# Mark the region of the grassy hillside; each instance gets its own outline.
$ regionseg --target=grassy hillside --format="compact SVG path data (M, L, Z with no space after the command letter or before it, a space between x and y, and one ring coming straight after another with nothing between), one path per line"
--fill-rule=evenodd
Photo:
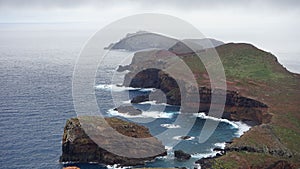
M254 127L240 138L234 140L230 146L235 147L244 146L257 148L264 151L259 153L244 151L231 152L226 155L216 159L214 162L214 168L238 168L242 165L242 168L265 168L280 160L284 160L294 168L300 167L300 89L300 78L299 74L290 73L278 62L276 57L272 54L259 49L249 44L239 44L229 43L216 48L224 67L228 89L238 91L243 95L265 103L269 106L269 113L273 116L270 123ZM199 85L210 86L209 78L203 64L199 63L199 58L187 55L181 57L193 71L198 81ZM209 57L211 51L207 50L199 54ZM286 155L280 155L281 152Z

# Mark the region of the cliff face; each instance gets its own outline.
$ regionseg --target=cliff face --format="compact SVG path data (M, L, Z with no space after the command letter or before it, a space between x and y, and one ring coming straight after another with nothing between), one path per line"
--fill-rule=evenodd
M196 90L189 91L189 89L182 89L186 91L181 92L175 80L167 74L161 70L155 69L145 69L136 74L133 78L131 72L125 76L124 84L125 86L145 88L154 88L159 89L165 93L168 104L173 105L181 105L181 93L185 93L184 97L193 98L198 96L193 92ZM251 121L256 124L260 124L264 123L269 122L271 116L267 113L268 107L267 105L261 102L257 101L253 99L242 96L237 92L233 91L226 91L226 96L225 109L222 117L230 120L239 121ZM198 112L208 112L210 108L212 94L210 89L206 87L199 87L198 91L200 98L200 103L194 102L192 98L189 102L183 103L185 108L183 111L189 112L191 110L198 110ZM134 103L148 101L149 97L142 96L138 96L131 101ZM182 81L178 83L186 83ZM199 104L199 107L194 107Z
M62 155L59 162L70 162L68 161L77 162L94 162L111 165L116 164L123 166L128 166L143 165L147 161L153 160L156 156L162 156L167 155L163 145L158 140L154 138L146 144L150 147L140 147L141 150L151 148L163 153L151 157L141 158L130 158L116 155L106 150L99 145L99 139L97 144L87 135L77 117L68 120L65 126L64 131L62 142ZM117 131L123 135L134 138L145 138L152 137L148 129L142 126L132 123L121 120L117 118L105 118L109 125ZM126 140L113 140L113 138L105 137L100 142L104 145L114 147L122 149L122 144L126 144ZM109 136L111 132L106 134L104 130L101 129L102 134L105 136ZM132 150L124 148L124 151L129 153ZM99 126L96 128L100 130L101 126Z

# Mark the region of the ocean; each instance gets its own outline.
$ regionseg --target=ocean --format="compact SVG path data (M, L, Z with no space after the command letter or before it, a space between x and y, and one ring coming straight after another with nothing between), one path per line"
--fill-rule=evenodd
M73 31L62 29L32 29L27 24L25 29L19 29L19 25L8 25L1 25L0 34L0 116L0 166L5 169L26 168L61 168L68 165L75 165L85 169L89 168L98 169L113 167L96 164L59 164L59 158L62 152L61 147L63 130L66 120L77 115L74 109L72 94L72 76L75 63L81 48L93 31ZM250 127L242 123L210 118L202 114L198 115L193 114L190 118L196 118L196 122L188 134L191 138L180 142L177 146L165 145L170 151L167 157L159 158L153 162L147 163L146 167L191 167L197 159L216 154L211 150L215 147L224 147L224 142L232 140L234 137L238 137ZM106 116L115 116L139 123L148 127L154 136L165 130L175 130L186 125L171 125L180 113L178 107L167 105L162 105L151 102L133 105L144 111L140 117L130 117L119 114L111 109L115 107L111 93L133 96L149 92L151 90L125 88L110 84L111 73L115 71L118 65L109 64L100 66L95 81L95 91L100 110ZM221 121L210 139L204 143L198 143L198 138L205 120ZM184 163L174 159L172 151L181 149L188 153L192 154L192 158ZM124 51L111 51L111 58L117 59L133 54ZM177 135L174 140L178 139L181 135ZM123 100L125 104L129 100Z

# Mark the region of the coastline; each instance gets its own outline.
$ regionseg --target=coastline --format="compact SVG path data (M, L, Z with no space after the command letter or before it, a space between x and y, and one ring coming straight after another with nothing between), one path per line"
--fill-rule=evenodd
M201 153L191 154L192 158L200 159L207 158L215 158L221 156L219 155L223 155L227 144L231 143L235 138L239 138L243 136L243 134L250 130L253 127L257 125L257 122L251 121L242 121L230 120L223 118L217 118L210 116L206 115L205 112L201 112L197 113L193 113L192 116L206 120L206 119L211 120L228 123L229 124L234 128L238 129L235 134L237 135L229 141L225 142L215 143L215 147L210 148L211 152L207 153ZM148 92L153 91L156 89L150 88L143 88L127 87L116 85L97 85L98 89L104 90L108 90L116 92L127 91L139 91ZM120 113L112 108L107 112L107 113L111 115L112 117L117 116L123 117L126 118L139 118L143 117L148 118L150 117L155 118L172 118L172 114L164 113L165 115L160 114L162 113L156 112L156 114L144 116L142 115L137 115L133 116L128 114ZM139 104L161 105L162 106L174 106L178 107L179 106L160 103L158 103L154 100L152 101L146 101L138 103ZM161 124L162 127L169 128L180 128L180 126L178 126L170 124ZM125 105L126 104L130 103L130 101L124 101ZM173 149L173 147L169 147L168 150ZM163 157L157 157L160 158L165 158ZM177 139L181 136L176 136L178 137ZM144 113L148 113L150 112L146 112ZM180 112L177 113L180 114ZM191 138L194 139L196 138Z

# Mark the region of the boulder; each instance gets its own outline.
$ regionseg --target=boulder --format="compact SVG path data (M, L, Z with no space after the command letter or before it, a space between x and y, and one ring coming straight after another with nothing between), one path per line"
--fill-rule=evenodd
M191 157L191 155L182 151L183 150L176 150L175 152L174 150L174 155L176 159L181 160L189 160Z

